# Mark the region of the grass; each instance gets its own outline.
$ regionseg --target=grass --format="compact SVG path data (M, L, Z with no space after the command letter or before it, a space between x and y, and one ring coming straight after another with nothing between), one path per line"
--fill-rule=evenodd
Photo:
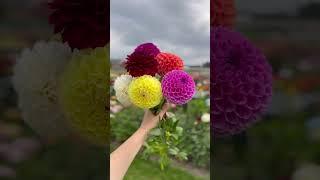
M149 179L156 180L205 180L200 177L197 177L185 171L172 167L168 167L163 171L160 170L159 165L155 162L148 161L140 158L136 158L133 163L130 167L124 180L151 180Z

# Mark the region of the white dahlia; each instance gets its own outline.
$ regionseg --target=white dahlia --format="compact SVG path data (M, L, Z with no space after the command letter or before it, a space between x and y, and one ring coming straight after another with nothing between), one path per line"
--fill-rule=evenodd
M201 117L201 121L205 123L209 123L210 121L210 114L208 113L204 113Z
M65 44L58 42L45 42L41 41L36 43L32 49L25 49L17 60L17 63L14 68L13 83L15 89L18 95L19 101L19 107L22 112L22 116L25 122L42 137L48 140L66 135L68 131L63 114L59 107L57 92L57 81L66 64L71 56L71 49Z
M117 77L114 83L114 87L116 94L117 100L124 106L130 106L131 104L130 97L129 99L128 92L128 88L133 78L129 75L122 75L118 77Z

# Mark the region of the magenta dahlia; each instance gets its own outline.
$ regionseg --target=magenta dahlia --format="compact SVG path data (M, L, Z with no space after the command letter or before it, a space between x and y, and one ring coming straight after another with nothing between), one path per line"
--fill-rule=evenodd
M190 75L185 72L181 70L173 70L166 74L163 78L161 83L163 95L166 99L168 102L179 105L185 104L192 99L192 98L195 93L195 83L193 79Z
M52 0L49 4L49 8L53 11L49 17L49 23L54 25L54 33L61 33L62 38L63 42L67 42L71 48L75 48L80 49L102 47L106 45L109 40L109 2L105 0Z
M212 116L211 127L215 136L223 136L236 134L241 132L258 120L256 119L265 109L270 100L272 93L272 70L265 57L260 50L259 50L240 34L222 27L211 27L211 91L211 112Z
M136 77L147 75L155 76L155 75L158 71L158 63L156 59L155 58L160 51L159 50L154 44L150 43L146 43L138 46L133 53L127 56L127 59L125 63L124 61L124 65L127 71L131 76Z

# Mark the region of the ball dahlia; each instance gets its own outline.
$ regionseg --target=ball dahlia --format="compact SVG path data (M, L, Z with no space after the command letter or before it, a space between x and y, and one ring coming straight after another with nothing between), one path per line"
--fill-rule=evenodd
M149 55L153 57L156 57L160 52L160 51L157 46L152 43L144 43L136 47L136 50L135 48L134 52L141 53Z
M174 54L170 53L168 53L162 52L164 53L160 53L156 56L156 60L157 60L159 65L158 66L158 73L162 76L169 72L173 70L182 70L184 66L183 60L178 56Z
M214 135L219 136L231 135L239 133L251 125L257 120L257 116L264 111L269 101L272 94L272 70L265 57L258 49L240 34L222 27L213 27L211 30L211 86L211 109L212 119L211 124Z
M109 92L107 83L109 82L109 47L105 47L103 48L97 48L93 50L75 52L71 60L61 78L59 92L61 99L60 101L69 123L77 133L93 142L93 143L101 145L106 145L109 137L109 124L107 120L109 116L106 111L106 101L108 102L108 92Z
M128 92L131 102L138 107L145 109L153 108L154 107L160 104L162 97L161 88L161 84L159 80L149 75L145 75L134 79L133 80L129 86Z
M54 33L61 33L62 38L63 42L67 42L71 48L75 48L80 49L102 47L106 45L109 40L109 2L105 0L52 0L49 4L49 8L53 11L49 18L49 23L54 25Z
M181 105L186 103L190 100L191 100L195 93L195 83L190 75L185 72L181 70L173 70L165 75L162 80L162 89L163 95L166 99L169 102L174 104Z
M62 136L68 135L70 132L66 124L64 115L59 105L58 86L58 81L63 71L71 56L71 50L68 45L57 42L47 42L41 41L36 43L32 49L25 49L17 60L17 63L14 67L14 74L12 80L15 90L18 95L18 104L22 114L23 120L37 133L46 140L50 141Z
M215 0L211 2L210 7L211 21L211 25L216 26L222 26L229 27L233 27L235 19L236 12L235 11L235 5L234 0Z
M117 77L114 83L114 87L116 94L117 99L122 105L126 106L130 106L131 104L130 97L129 99L128 92L128 88L132 80L132 76L128 75L122 75L118 77Z
M155 75L158 71L158 63L156 59L155 60L156 55L160 52L158 48L154 45L151 43L144 43L146 44L139 45L132 54L128 55L127 60L124 65L127 71L131 76L136 77L147 75L155 76Z

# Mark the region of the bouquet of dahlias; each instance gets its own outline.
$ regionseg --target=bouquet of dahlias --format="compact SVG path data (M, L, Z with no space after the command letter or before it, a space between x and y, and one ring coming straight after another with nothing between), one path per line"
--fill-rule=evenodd
M183 71L184 64L182 59L175 54L162 52L152 43L146 43L138 46L133 53L127 56L127 60L124 64L128 74L122 75L115 80L114 87L118 101L125 106L135 105L135 106L152 111L156 116L162 108L162 107L166 102L177 105L182 105L191 100L195 93L195 82L189 74ZM158 127L152 130L148 139L145 144L144 156L149 156L155 154L159 155L159 163L162 170L169 162L169 155L186 161L188 155L177 147L183 132L183 128L178 126L178 121L172 113L167 113L160 122Z

